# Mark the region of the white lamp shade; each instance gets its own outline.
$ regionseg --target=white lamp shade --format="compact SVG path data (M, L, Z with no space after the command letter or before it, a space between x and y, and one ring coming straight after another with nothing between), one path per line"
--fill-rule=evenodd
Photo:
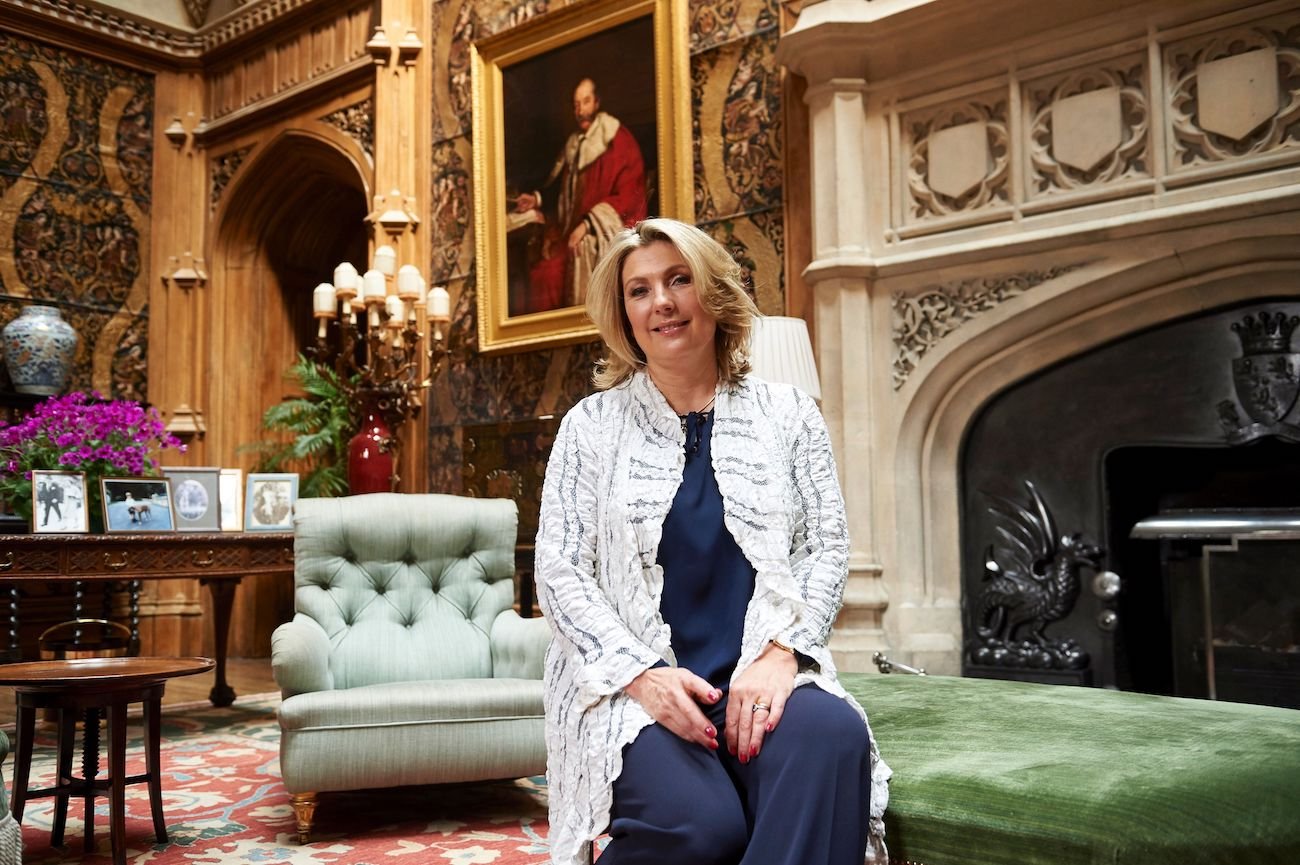
M390 246L384 245L377 248L374 253L372 265L374 269L380 271L384 276L389 277L394 276L396 269L396 251Z
M335 313L335 305L336 299L334 285L323 282L316 286L313 292L313 299L314 315L319 318L333 318Z
M363 296L367 305L383 303L386 295L386 282L383 273L377 269L371 269L364 274L363 281Z
M344 299L349 299L356 296L359 276L354 266L348 262L342 262L335 268L333 286L339 298Z
M404 264L398 270L397 275L398 297L405 301L412 302L419 298L419 284L422 278L417 267L410 264Z
M821 399L820 384L806 322L800 318L777 316L757 316L754 322L751 345L751 365L753 374L767 381L794 385L817 400Z

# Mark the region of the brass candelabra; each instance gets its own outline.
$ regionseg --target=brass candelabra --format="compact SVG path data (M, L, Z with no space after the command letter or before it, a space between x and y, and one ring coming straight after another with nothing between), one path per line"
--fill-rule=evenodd
M334 369L338 384L363 429L354 437L349 450L349 486L352 493L397 489L397 475L394 469L400 444L397 431L403 423L417 415L422 406L420 392L428 387L447 356L443 329L450 321L449 295L442 285L428 290L419 269L409 264L395 269L396 257L391 247L381 246L375 253L372 267L361 276L349 262L340 263L334 272L334 283L320 283L313 292L313 309L319 325L315 344L306 352L312 361ZM427 375L422 369L422 358L428 357ZM362 464L369 459L371 471Z

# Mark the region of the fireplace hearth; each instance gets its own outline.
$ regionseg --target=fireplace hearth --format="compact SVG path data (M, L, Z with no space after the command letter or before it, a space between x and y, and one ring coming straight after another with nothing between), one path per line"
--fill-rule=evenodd
M1279 530L1300 514L1300 445L1296 441L1300 354L1292 351L1293 330L1300 321L1300 304L1290 298L1218 308L1130 335L1053 366L1003 391L986 404L967 430L961 461L963 668L964 674L1087 684L1147 692L1293 706L1300 705L1300 535ZM1058 536L1069 532L1094 540L1102 552L1093 569L1084 571L1075 602L1041 630L1046 641L1074 644L1088 658L1085 668L1053 673L1025 664L989 665L985 643L990 551L1017 533L989 502L1026 500L1023 483L1031 482L1051 510ZM1170 537L1134 529L1141 523L1176 518L1200 526ZM1267 518L1250 529L1224 535L1211 527L1235 513Z

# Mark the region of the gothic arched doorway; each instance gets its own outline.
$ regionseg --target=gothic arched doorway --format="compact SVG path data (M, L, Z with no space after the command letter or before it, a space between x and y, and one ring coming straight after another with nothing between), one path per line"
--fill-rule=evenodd
M292 131L280 135L253 156L233 181L214 220L209 335L213 368L207 378L207 454L214 463L251 469L256 457L243 448L262 439L261 418L264 411L295 389L284 374L315 335L311 293L317 283L331 280L334 266L341 261L365 262L368 246L364 219L367 213L369 167L367 157L347 138ZM259 657L269 654L270 631L292 615L292 586L249 580L240 588L231 628L230 655Z

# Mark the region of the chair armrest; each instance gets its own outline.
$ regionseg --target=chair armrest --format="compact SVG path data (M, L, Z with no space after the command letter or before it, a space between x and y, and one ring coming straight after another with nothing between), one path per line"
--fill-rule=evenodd
M542 679L545 653L551 638L550 628L544 618L521 618L513 608L500 613L494 621L490 635L490 641L494 678L511 678Z
M328 636L318 623L309 617L299 614L291 621L277 626L272 636L272 669L275 680L285 698L300 693L332 690L334 686L329 666L330 647Z

